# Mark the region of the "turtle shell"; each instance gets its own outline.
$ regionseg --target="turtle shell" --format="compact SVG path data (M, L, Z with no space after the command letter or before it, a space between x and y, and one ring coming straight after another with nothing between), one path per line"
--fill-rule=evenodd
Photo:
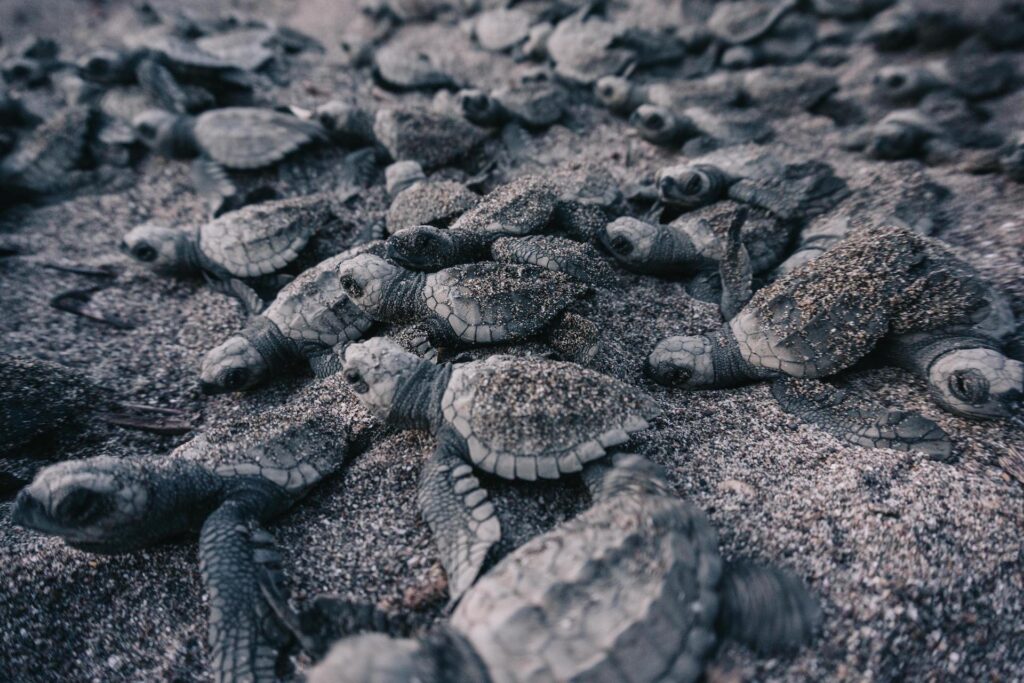
M514 235L525 235L537 232L547 224L555 208L557 197L555 190L546 179L536 176L524 176L496 189L484 197L476 207L466 212L452 224L451 229Z
M0 170L0 177L15 187L27 189L34 192L45 193L54 187L59 187L61 179L69 172L76 168L82 157L91 132L96 123L96 110L86 107L69 107L39 127L29 136L23 139L16 150L3 160Z
M302 273L280 291L263 315L276 325L279 330L302 349L315 353L342 343L358 339L369 329L373 322L342 290L337 272L338 265L358 255L372 250L382 254L381 241L353 248L323 261Z
M455 80L440 66L440 60L428 51L418 50L405 43L387 44L374 54L375 72L379 79L391 87L405 90L418 89L431 89L455 87Z
M547 40L547 50L560 76L572 82L589 85L606 75L618 75L635 59L635 52L615 44L622 29L615 24L596 17L587 17L578 12L558 23Z
M707 21L707 28L718 38L729 45L737 45L755 41L765 36L785 13L798 4L792 0L739 0L735 2L718 3Z
M323 195L309 196L270 201L246 206L239 210L227 213L199 228L198 241L200 252L218 268L238 278L251 278L276 272L294 260L329 214L329 209Z
M661 413L654 401L637 389L607 376L571 363L493 355L490 359L456 366L442 398L443 419L467 442L469 459L481 470L511 479L557 478L563 474L580 471L584 464L606 455L606 449L626 443L630 433L648 428L648 420Z
M153 36L140 46L160 55L165 64L176 70L183 70L191 72L208 72L215 73L240 69L240 65L220 57L204 50L195 43L171 36Z
M205 112L196 118L193 131L198 147L211 158L229 169L254 169L270 165L279 161L304 145L327 136L325 129L318 122L302 120L292 115L269 109L242 107L228 107Z
M478 43L483 49L496 52L505 51L525 41L528 37L531 26L535 23L535 19L529 12L515 8L500 8L482 12L476 18L473 24L473 33Z
M423 298L428 308L444 321L459 338L470 343L493 343L530 336L540 331L570 304L586 292L586 288L563 274L532 265L483 262L456 266L428 275L423 288Z
M274 52L266 45L275 33L269 28L250 28L198 38L196 44L198 48L228 64L232 64L243 70L255 71L261 68L274 58Z
M523 545L483 576L461 601L451 617L451 625L473 645L496 683L544 680L571 681L695 681L702 675L704 663L716 641L714 623L719 610L718 583L723 569L715 533L700 510L675 498L651 495L632 496L620 495L598 504L573 519Z
M891 333L898 334L966 328L986 329L1001 312L991 288L968 266L939 243L899 226L871 226L857 230L822 256L802 266L755 294L749 305L730 323L743 355L760 366L778 370L796 377L822 377L848 368L870 352L882 338Z
M431 225L437 227L446 227L461 214L475 206L481 198L461 184L453 181L422 181L404 190L395 197L388 210L386 221L388 233L392 234L408 228L420 225Z
M463 119L419 108L388 108L377 111L373 127L374 134L395 161L408 160L417 161L427 171L444 166L466 155L486 138L487 133Z

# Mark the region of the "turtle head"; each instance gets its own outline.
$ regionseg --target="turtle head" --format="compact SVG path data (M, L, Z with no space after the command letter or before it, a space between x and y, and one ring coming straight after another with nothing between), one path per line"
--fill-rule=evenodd
M860 40L872 45L878 50L887 51L902 50L912 45L917 39L917 23L912 13L897 11L888 11L878 15L870 22L860 36Z
M472 123L482 126L494 126L499 124L503 117L503 108L496 100L484 91L477 89L468 89L457 92L456 100L463 117Z
M606 249L623 265L639 272L654 274L661 274L675 270L680 265L696 255L693 245L683 235L677 235L665 225L649 223L632 217L621 217L607 225L600 231L598 238Z
M404 229L393 235L387 241L387 254L390 259L409 269L427 271L436 271L455 260L456 244L448 230L425 225Z
M921 95L928 85L927 75L924 70L916 67L903 65L891 65L880 68L872 79L872 86L874 91L879 97L892 102L903 102L915 99Z
M931 364L928 373L929 387L934 398L940 405L954 413L969 417L988 419L1004 417L1020 419L1022 405L1024 401L1024 363L1009 358L997 351L986 348L971 348L951 351L942 355Z
M163 509L165 500L168 504L175 496L161 496L155 489L156 477L145 470L143 464L108 456L99 456L89 459L63 462L41 470L32 482L19 493L13 506L12 520L15 524L44 534L61 537L67 544L90 552L105 553L126 552L155 542L158 537L185 531L185 522L180 513ZM178 522L183 528L168 528Z
M341 288L354 303L371 317L381 314L389 304L386 295L388 287L406 274L404 269L372 254L366 253L347 260L338 267L338 275Z
M677 117L668 108L649 104L644 104L639 107L630 115L629 122L636 129L640 136L652 144L667 145L684 136L692 137L695 132L691 121L684 117Z
M377 337L347 346L342 374L344 379L367 409L383 418L387 418L392 410L396 395L406 382L413 378L419 368L426 362L414 354L404 349L393 340L383 337ZM416 406L424 409L428 406Z
M410 160L403 160L391 164L385 170L385 177L386 191L390 197L395 197L406 189L426 178L423 168L418 162Z
M367 681L378 683L438 683L440 679L431 662L432 657L421 642L409 639L395 639L381 633L369 633L343 639L334 645L323 660L309 672L308 683L361 683Z
M631 110L634 104L634 86L625 78L618 76L606 76L599 79L595 85L595 95L602 104L613 111L624 112Z
M175 139L175 128L179 120L179 116L167 111L152 108L137 115L132 120L132 127L139 141L150 148L164 153L170 149Z
M126 81L130 74L130 61L127 53L107 48L91 52L78 61L79 74L86 80L102 83L114 83Z
M647 372L657 382L665 385L686 388L695 388L709 386L715 384L715 372L713 356L712 340L706 335L678 336L669 337L659 342L649 356L647 363Z
M231 337L207 353L202 362L200 374L200 385L203 393L209 395L242 391L258 385L265 381L270 373L267 363L254 344L240 334Z
M695 208L707 205L724 198L728 187L728 179L725 173L716 167L709 165L688 165L684 164L659 170L655 177L660 199L667 204L679 205L688 208Z
M138 226L129 231L122 240L121 249L133 259L159 272L173 273L186 270L188 265L183 258L183 249L189 246L190 238L184 231L151 223L147 223Z
M924 131L920 128L902 120L882 120L872 131L870 140L865 151L872 158L891 160L905 159L915 157L920 151L925 138Z

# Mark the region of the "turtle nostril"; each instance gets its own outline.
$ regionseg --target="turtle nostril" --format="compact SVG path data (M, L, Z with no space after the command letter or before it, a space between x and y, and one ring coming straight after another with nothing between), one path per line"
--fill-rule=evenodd
M658 184L659 188L662 193L669 193L675 190L677 185L675 180L669 176L661 178Z

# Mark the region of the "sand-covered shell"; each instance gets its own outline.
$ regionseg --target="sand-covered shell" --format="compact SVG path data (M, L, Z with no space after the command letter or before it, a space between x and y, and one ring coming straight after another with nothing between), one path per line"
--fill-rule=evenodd
M454 117L420 108L392 108L379 110L375 117L373 130L376 137L395 161L406 160L416 161L427 171L444 166L465 156L488 136L486 131L470 124L460 117Z
M460 183L448 180L431 180L418 182L398 194L391 203L386 218L387 233L393 234L404 229L420 225L430 225L436 227L447 227L459 216L476 206L480 202L480 197Z
M539 332L568 306L586 292L586 288L566 275L533 265L481 262L451 267L427 276L423 291L423 298L428 308L447 322L461 339L474 343L495 343L508 339L521 338Z
M556 206L557 196L554 186L544 178L537 176L523 176L490 192L472 209L466 212L452 224L451 229L479 232L495 232L512 235L524 235L536 232L547 224Z
M467 441L469 458L477 468L503 477L520 479L555 478L567 473L580 471L585 463L604 456L607 449L627 442L631 433L645 429L660 410L653 400L638 390L613 378L571 363L502 356L495 356L485 360L456 366L442 399L443 418Z

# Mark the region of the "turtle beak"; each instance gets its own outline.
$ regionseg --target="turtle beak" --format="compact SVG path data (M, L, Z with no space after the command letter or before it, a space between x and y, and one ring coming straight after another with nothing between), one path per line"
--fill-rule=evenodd
M11 518L11 522L15 525L28 529L43 530L42 522L45 518L45 512L41 503L29 494L26 489L22 489L17 495L12 507Z

